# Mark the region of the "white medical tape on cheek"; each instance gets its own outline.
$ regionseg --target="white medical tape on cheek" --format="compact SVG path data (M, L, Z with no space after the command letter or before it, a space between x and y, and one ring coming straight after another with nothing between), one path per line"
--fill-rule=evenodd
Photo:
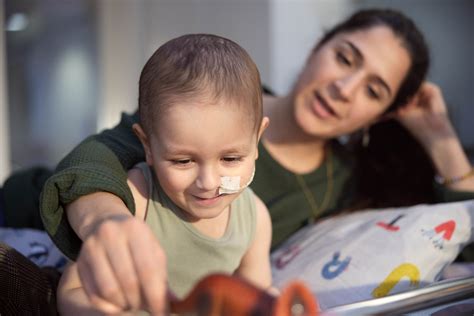
M250 185L250 184L253 180L255 173L255 167L249 180L245 185L241 186L240 185L240 181L241 177L239 176L221 176L221 184L219 188L219 194L231 194L236 193L240 191Z
M229 194L238 192L240 189L240 176L221 176L221 184L219 188L219 194Z

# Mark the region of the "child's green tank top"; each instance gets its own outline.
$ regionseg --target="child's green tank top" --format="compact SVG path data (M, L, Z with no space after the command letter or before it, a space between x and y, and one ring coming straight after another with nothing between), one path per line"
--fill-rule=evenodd
M190 223L182 218L183 211L172 202L162 189L154 173L146 163L136 165L143 173L147 183L149 195L145 221L151 228L165 252L167 259L168 281L171 290L180 298L184 297L200 279L208 274L221 272L232 274L239 266L243 256L249 248L254 238L256 222L256 206L254 194L248 187L231 203L230 216L226 231L221 238L216 239L203 235Z

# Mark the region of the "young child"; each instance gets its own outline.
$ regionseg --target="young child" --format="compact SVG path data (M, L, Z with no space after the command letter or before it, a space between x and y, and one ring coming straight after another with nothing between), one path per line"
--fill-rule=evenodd
M271 236L271 224L267 209L248 187L252 180L258 155L257 145L261 135L268 124L268 118L263 117L260 79L257 68L247 53L237 44L227 39L213 35L196 34L182 36L167 42L154 53L142 70L139 85L139 107L140 123L133 126L145 150L146 163L139 164L128 173L128 182L134 197L136 208L135 216L143 220L149 225L164 251L167 259L167 274L169 290L179 298L184 297L198 280L208 274L217 272L234 273L265 289L271 287L271 274L269 262L269 252ZM77 271L77 263L72 263L63 274L58 291L58 305L60 313L66 315L84 312L122 312L127 309L116 310L100 307L88 298L85 287Z

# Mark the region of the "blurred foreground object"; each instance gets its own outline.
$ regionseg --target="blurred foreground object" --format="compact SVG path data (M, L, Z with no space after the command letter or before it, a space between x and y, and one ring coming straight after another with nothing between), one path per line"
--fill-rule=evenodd
M183 313L192 313L197 315L216 316L224 315L227 316L263 315L267 316L315 316L319 315L317 302L312 294L301 282L297 281L290 282L283 290L279 296L273 296L242 279L222 274L214 274L206 277L199 282L185 299L181 300L171 300L171 312L180 314Z

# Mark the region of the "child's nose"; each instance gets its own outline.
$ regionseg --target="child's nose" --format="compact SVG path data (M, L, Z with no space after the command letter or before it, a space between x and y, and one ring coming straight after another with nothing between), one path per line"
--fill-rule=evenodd
M205 191L209 191L216 190L220 185L220 176L218 171L215 167L208 166L200 168L198 178L197 176L196 182L196 186L200 189Z

